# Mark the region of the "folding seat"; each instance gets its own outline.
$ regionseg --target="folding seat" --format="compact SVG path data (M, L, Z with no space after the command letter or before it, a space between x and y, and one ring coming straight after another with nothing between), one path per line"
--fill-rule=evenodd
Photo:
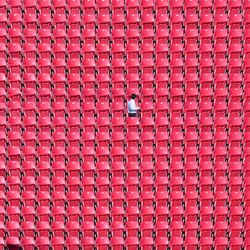
M139 158L139 152L137 147L129 147L128 149L127 147L126 154L128 161L133 161L137 162Z
M142 193L141 198L141 202L143 205L144 206L152 206L154 201L154 193L151 191L146 191Z
M139 229L139 225L137 221L127 221L126 225L126 229L128 237L137 237L138 235Z
M4 220L0 222L0 237L2 238L6 235L7 231L6 233L6 227L4 223ZM4 249L3 247L2 249Z
M95 55L95 49L94 44L90 43L87 43L83 45L83 53L85 56L85 58L92 59L94 59ZM98 44L98 48L97 46L98 52L103 52L104 59L107 55L105 54L109 52L109 48L105 45Z
M34 237L35 231L35 227L34 222L28 221L23 221L21 226L22 230L23 233L25 237Z
M62 222L62 229L59 229L60 227L59 223L58 226L55 224L51 226L55 228L55 229L58 228L58 232L56 233L59 233L55 235L59 236L62 235L64 230L65 213L65 208L62 206L57 206L52 208L52 217L55 222ZM48 215L50 215L50 211L49 210L45 213ZM48 216L46 219L45 217L45 221L49 218ZM45 206L44 208L46 208ZM54 229L53 230L54 232Z
M31 250L33 249L35 245L35 241L33 237L25 236L27 237L22 237L21 242L22 246L23 246L26 248L24 249Z
M21 72L22 64L20 60L20 58L9 58L8 63L9 68L10 66L10 70L11 72L20 74ZM2 64L1 69L3 74L3 71L6 65L5 60L2 58L1 57ZM24 67L27 68L27 64L25 63L27 62L24 58Z
M38 191L37 194L37 199L38 203L42 206L49 206L50 204L51 199L50 194L48 191Z
M72 206L80 206L81 199L79 191L68 191L67 196L67 200L69 205Z
M156 119L156 123L155 121L156 125L156 131L159 132L165 132L167 130L169 122L167 117L158 117L157 115Z
M137 147L139 144L139 136L138 132L129 132L131 131L127 132L127 139L126 137L128 144L128 146ZM149 145L147 146L150 146L150 142L152 145L152 141L153 139L149 140L148 141L149 141ZM146 139L144 135L144 137L147 141L148 138L147 136ZM144 132L145 135L148 132Z
M44 13L49 14L53 7L52 6L52 2L49 0L41 0L43 1L39 2L39 6L38 6L41 11L41 13Z
M169 226L167 221L163 221L157 220L156 224L155 225L156 237L167 237L168 232L169 230ZM163 207L162 207L163 209L165 208ZM161 214L162 213L158 214L161 215Z
M62 132L55 132L53 133L53 137L52 141L55 147L64 147L66 145L66 141L65 134ZM49 144L51 140L51 139L50 137L49 140Z
M171 216L172 218L171 231L176 230L173 233L177 235L177 234L181 233L180 230L182 230L182 226L178 229L179 222L181 221L184 216L184 210L182 206L172 206L171 210L170 211Z
M117 177L122 177L124 173L124 163L120 161L113 161L111 164L112 176ZM103 164L102 168L102 172L99 171L99 175L102 176L107 176L105 175L109 174L109 165L107 164ZM119 152L118 150L118 154L120 154Z
M51 239L51 244L53 248L53 249L58 250L60 249L65 245L64 238L62 237L53 236Z
M124 7L124 2L119 0L113 0L111 6L112 6L112 10L114 14L123 14L123 10L125 6Z
M242 187L242 178L240 177L230 177L229 182L230 189L233 191L240 191Z
M83 36L88 39L87 44L92 43L94 42L95 36L95 30L94 30L96 23L96 16L92 13L85 13L84 17L83 18L83 24L85 28L87 31L82 34L84 34Z
M198 230L198 223L195 221L186 221L185 230L187 237L188 238L196 237Z
M154 136L153 132L143 132L141 133L142 149L144 148L142 147L152 147L154 143ZM139 141L139 135L136 136L138 136L138 143ZM133 133L134 134L136 135L137 134ZM136 146L136 145L137 144L133 145Z
M97 37L101 44L102 43L108 43L108 42L110 38L110 30L105 28L101 29L99 29L97 33Z
M178 206L182 205L183 201L183 195L182 191L173 191L171 195L171 199L170 197L173 206Z
M126 180L126 184L128 192L129 192L136 191L134 192L138 191L139 185L140 184L139 179L137 176L128 176Z
M34 207L32 206L23 206L21 212L21 214L25 221L29 222L29 221L33 222L35 219L36 213L34 212L36 212Z
M53 221L51 224L51 228L53 232L53 235L56 237L63 237L65 229L64 222L62 221Z
M152 191L154 185L154 181L152 177L146 176L145 177L143 176L142 175L140 184L141 186L143 191Z
M0 6L0 13L5 13L7 9L8 5L6 1L1 1Z
M48 177L50 174L51 167L50 169L50 163L47 161L40 161L37 166L37 171L39 175L39 176L44 177Z
M195 10L195 7L194 9L190 11L190 8L189 11L186 12L186 18L185 22L189 30L191 27L192 29L196 29L198 22L199 18L198 20L198 16ZM201 18L202 20L202 17Z
M126 6L130 13L136 13L138 12L140 8L139 1L128 1L126 5Z
M41 13L38 18L39 23L41 28L44 29L50 29L52 23L51 16L50 14ZM56 13L54 16L54 22L56 23L58 19L58 15Z
M0 23L0 27L4 29L5 29L8 22L7 16L6 13L0 13L0 19L1 19Z
M15 249L17 246L17 249L20 245L20 241L18 237L14 236L7 236L5 240L5 244L11 248L11 246L14 246Z
M50 242L49 237L42 237L38 236L37 238L36 236L36 246L37 246L39 250L47 247L47 249L50 245Z
M5 191L5 189L7 186L8 182L4 176L1 176L0 181L0 189L1 191ZM18 174L17 177L19 176ZM13 164L15 164L14 162Z
M114 101L113 103L112 101L111 108L111 109L113 117L123 117L124 115L124 102L122 101Z
M146 28L148 29L143 29L141 35L142 39L144 43L153 43L154 39L155 39L155 34L153 28ZM159 42L165 41L168 36L168 33L164 35L158 30L158 33L156 35L159 39Z
M154 8L154 4L153 1L149 1L145 0L147 1L142 1L141 6L141 7L143 11L143 13L151 13L153 12L155 7Z
M16 29L20 29L22 25L22 17L21 13L17 13L13 12L9 14L9 23L11 27Z
M0 204L3 208L5 206L6 200L6 196L4 191L0 191ZM6 201L10 204L12 202L14 204L20 205L19 204L17 201L15 204L14 200L15 196L14 198L15 195L17 196L15 192L14 193L14 194L12 194L6 195L10 198L9 201Z
M9 206L8 208L7 206L6 213L7 211L6 215L9 221L12 221L19 222L21 217L20 214L21 213L19 207L15 206Z
M57 191L64 191L66 186L65 179L64 177L53 177L52 180L52 185L54 190Z
M78 237L67 237L66 242L66 243L69 247L70 249L74 250L79 249L80 245L80 242Z
M5 213L5 208L2 206L1 205L0 212L0 217L1 221L4 221L6 212ZM0 232L0 234L1 234L1 233Z
M155 19L154 20L154 15L152 13L148 13L144 11L141 17L141 21L144 28L147 29L152 29L154 25Z
M1 162L5 162L6 160L6 154L7 156L6 152L7 154L6 149L4 147L0 147L0 160ZM8 152L8 153L10 156L11 154ZM12 158L9 159L14 160ZM15 161L17 160L15 159L14 159Z
M188 249L197 249L198 244L199 246L198 238L195 236L190 236L192 237L187 236L185 240L185 245L187 248Z
M53 61L53 68L55 72L55 73L64 74L66 69L66 63L65 59L61 58L55 58ZM45 70L47 69L44 69L44 74L45 73L50 73L46 71ZM41 71L43 71L42 67L44 66L42 65L41 66ZM44 64L45 68L46 66ZM51 67L50 65L49 67Z
M53 37L56 42L59 43L66 44L66 30L64 29L55 28L53 31L53 35L52 36L50 31L48 34L50 34L50 37ZM75 35L71 32L69 32L69 38L71 42L76 41L77 41L77 36L78 38L79 36L80 35L76 32L75 31ZM51 43L48 40L49 36L44 34L45 38L47 43ZM44 29L44 33L46 30L47 29ZM75 38L76 40L74 40Z
M243 226L241 221L231 221L229 227L231 237L240 237L243 230Z
M229 6L230 12L230 13L234 13L238 14L241 10L242 3L240 2L242 1L229 1L228 8Z
M110 244L109 238L107 236L105 237L100 236L98 237L97 235L96 241L96 245L97 245L99 249L107 249L107 248Z
M30 191L34 192L37 186L36 185L35 178L30 176L23 176L22 181L22 185L24 190L29 191Z
M211 220L210 219L208 220L202 220L200 224L199 230L201 231L201 237L211 237L213 230L213 224ZM204 218L206 219L205 216Z
M37 18L35 14L33 14L25 13L23 18L24 22L26 28L31 29L36 29L37 23Z
M140 37L139 30L137 29L129 29L128 31L127 29L126 37L129 43L138 43L139 37ZM122 29L118 29L120 30L116 30L116 32L111 33L114 35L112 35L115 41L119 41L121 44L124 40L124 36L125 38L124 30Z
M38 36L42 43L45 44L49 44L50 46L50 42L52 38L52 34L50 28L46 29L47 28L41 28L38 32ZM31 34L27 34L29 35L29 40L26 40L29 42L35 44L36 42L36 37L33 37L34 33L33 35L33 30L30 31ZM57 33L58 35L57 31L59 30L56 29L55 28L54 35L55 39L57 39ZM61 32L61 36L58 37L63 37L63 31L60 30ZM58 39L57 42L59 42ZM31 32L32 31L32 34Z
M19 224L19 222L15 221L7 221L6 223L6 227L7 235L11 237L19 237L20 232L21 230Z
M231 249L238 249L242 247L243 247L244 241L243 243L243 239L239 237L231 237L229 242L230 248Z
M99 117L107 117L109 116L109 112L110 108L109 107L109 103L108 101L104 101L104 102L99 101L98 103L97 101L96 107L96 111Z
M84 204L84 206L93 206L95 198L94 192L85 191L82 193Z
M6 46L5 41L7 38L7 33L5 29L1 29L0 36L0 42L2 43L1 48L1 57L6 58L7 54ZM14 32L18 29L9 29L9 36L11 41L16 42L17 39L17 42L21 40L21 32L19 29L19 34L16 34L17 36L14 35Z
M35 59L31 58L24 58L23 63L23 65L25 72L32 74L36 74L35 73L37 69L37 67ZM43 66L44 67L46 67L46 63L45 59L44 61L40 60L39 61L38 66L39 68ZM47 63L49 66L50 64L47 61ZM26 80L25 77L24 79ZM47 67L49 67L48 65Z
M22 34L21 29L17 28L10 28L9 31L9 36L11 41L15 44L21 42L22 38ZM25 42L28 37L29 39L26 41L28 42L34 42L34 35L33 30L28 29L24 29L24 38ZM7 39L6 35L6 31L3 29L0 35L0 40L5 39ZM30 40L31 38L31 41ZM25 49L25 46L24 47Z
M230 205L233 206L238 206L242 203L243 199L243 193L240 191L232 191L230 194L229 199Z
M112 161L115 162L124 162L124 150L122 146L114 146L116 147L112 147L111 153L112 157Z
M216 203L215 211L214 209L214 214L216 218L217 221L224 221L228 215L228 208L226 207L222 207L224 206L218 205Z
M40 44L38 45L38 49L39 57L41 58L45 58L50 59L52 54L51 49L51 48L50 44L46 43L44 44Z
M139 244L139 240L138 237L130 236L129 235L126 239L126 247L134 249L137 249L140 243Z
M248 238L249 238L249 228L248 230L249 226L249 223L250 222L246 221L244 229L245 231L245 237Z
M112 192L111 199L114 207L115 206L122 206L124 205L124 201L125 197L124 198L124 193L120 191L114 191L116 192ZM133 196L133 195L134 194L130 195Z
M154 241L153 237L149 236L142 236L140 240L140 242L141 246L145 249L151 249L154 245Z
M23 3L23 6L26 12L32 14L34 14L36 10L37 6L37 3L35 3L29 0L25 0Z
M141 209L141 217L142 221L141 222L141 226L142 232L144 236L148 236L152 235L153 229L153 222L154 212L155 214L154 208L150 206L146 206ZM152 222L152 224L150 223L146 223L148 222Z
M17 131L12 131L14 132L9 132L8 134L9 142L11 146L15 146L17 147L21 146L22 139L21 137L21 133Z
M109 223L106 221L98 221L96 224L97 234L98 236L96 237L108 237L109 231Z
M63 206L64 203L65 205L66 200L65 193L62 191L53 191L52 194L52 201L54 206ZM67 196L69 193L68 191Z
M99 162L106 161L110 160L109 159L109 148L107 147L98 147L96 150L96 156Z
M183 245L184 245L183 238L178 236L174 236L172 237L171 238L170 243L171 249L175 250L180 249L182 249Z
M21 187L21 181L19 176L8 176L7 179L8 186L11 191L19 191Z
M16 58L20 58L22 54L22 53L20 45L21 44L15 43L11 44L8 45L9 52L11 56L12 57Z
M98 25L100 28L101 29L109 29L110 23L111 22L110 18L109 13L99 13L97 20L98 24Z
M98 177L96 181L96 187L98 191L108 192L109 188L109 179L106 177Z
M155 150L155 156L158 162L165 162L167 161L168 153L168 148L166 146L162 147L163 146L157 146Z
M72 221L79 221L81 212L79 207L74 206L72 207L68 207L67 210L67 215L71 222Z
M7 78L5 74L1 73L0 74L0 86L2 90L1 89L1 93L2 91L1 95L7 92L4 90L5 88L5 83ZM10 79L10 76L14 74L12 74L10 72L8 79L9 77L9 82L11 88L12 86ZM20 82L20 74L18 78L19 80ZM5 102L5 98L3 101ZM5 96L0 97L2 98ZM3 90L5 92L2 92Z
M98 219L99 228L98 232L99 230L99 235L102 236L106 236L104 235L108 234L109 227L107 222L109 218L109 207L107 206L98 206L96 209L96 215ZM104 232L100 232L101 229Z
M216 237L215 240L214 245L216 248L217 249L223 249L227 247L228 245L228 241L227 237Z
M133 132L137 132L139 128L139 122L138 118L128 118L127 121L127 127L128 131ZM146 129L147 126L148 129L152 128L152 118L151 118L144 119L144 123ZM121 129L120 131L116 130L114 131L119 132L121 132ZM117 122L118 119L114 120ZM112 122L113 124L113 121Z
M70 13L68 17L68 23L70 28L75 29L80 29L81 23L81 18L80 14L76 14Z

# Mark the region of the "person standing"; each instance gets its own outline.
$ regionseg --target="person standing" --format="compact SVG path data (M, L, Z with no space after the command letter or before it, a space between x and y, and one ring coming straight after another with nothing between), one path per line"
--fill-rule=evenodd
M128 113L129 117L137 117L137 111L141 109L140 108L136 106L135 102L136 96L137 98L136 94L132 94L131 97L131 98L128 102Z

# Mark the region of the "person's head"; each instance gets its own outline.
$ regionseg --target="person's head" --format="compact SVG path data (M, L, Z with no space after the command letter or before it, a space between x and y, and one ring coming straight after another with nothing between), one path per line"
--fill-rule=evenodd
M136 94L132 94L131 97L131 99L136 99L137 95L136 97Z

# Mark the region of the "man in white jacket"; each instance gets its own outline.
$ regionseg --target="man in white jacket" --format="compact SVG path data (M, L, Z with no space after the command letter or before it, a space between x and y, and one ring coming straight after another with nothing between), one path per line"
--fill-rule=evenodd
M136 94L132 94L131 97L131 98L128 102L128 113L129 117L136 117L137 115L137 110L140 110L140 108L136 106L135 102L136 96L137 98Z

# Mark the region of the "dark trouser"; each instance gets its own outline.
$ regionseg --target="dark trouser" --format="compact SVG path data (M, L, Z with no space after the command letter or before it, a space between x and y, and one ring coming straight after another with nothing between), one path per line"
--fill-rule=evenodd
M135 113L129 113L129 117L137 117L137 114Z

